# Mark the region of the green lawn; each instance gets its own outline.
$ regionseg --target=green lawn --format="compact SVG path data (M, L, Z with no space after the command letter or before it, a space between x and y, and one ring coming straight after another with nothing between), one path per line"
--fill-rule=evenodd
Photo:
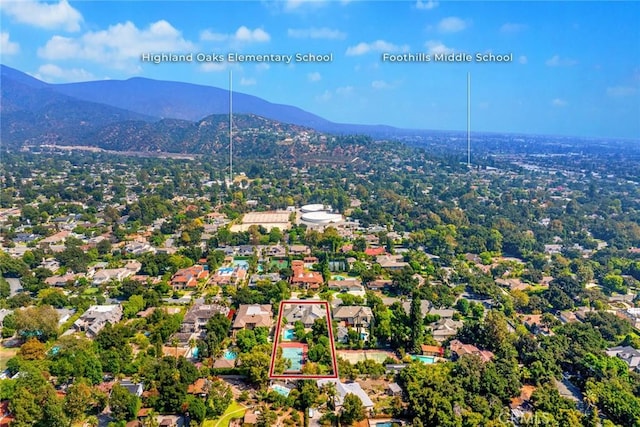
M100 292L100 289L96 287L89 287L91 288L87 288L83 293L83 295L92 295L96 294Z
M232 419L243 418L247 408L242 405L238 403L234 400L230 405L222 416L222 417L216 420L205 420L203 427L228 427Z
M6 369L6 364L9 359L15 356L15 355L19 349L20 348L10 348L0 347L0 371Z

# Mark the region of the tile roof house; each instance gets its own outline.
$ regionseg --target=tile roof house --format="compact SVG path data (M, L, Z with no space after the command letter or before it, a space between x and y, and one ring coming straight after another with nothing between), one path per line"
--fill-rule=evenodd
M318 305L312 304L307 304L303 305L293 305L283 310L283 318L287 320L288 323L292 324L298 321L302 322L305 327L311 327L316 319L321 318L325 318L327 314L325 308L319 304Z
M236 316L232 325L234 335L238 330L245 329L253 330L256 327L266 327L270 329L273 324L272 306L268 304L261 305L257 304L241 304L238 309Z
M96 272L93 276L93 285L98 286L102 284L107 283L113 280L120 281L136 273L126 268L116 268L114 269L103 269Z
M292 275L290 281L292 286L295 286L306 289L317 289L321 286L324 281L321 273L313 271L309 271L304 268L304 262L297 260L292 262Z
M484 350L479 350L476 346L468 344L464 344L458 340L454 340L449 343L451 351L456 355L457 359L458 358L469 354L478 356L483 362L487 362L491 360L494 356L492 352Z
M333 313L333 318L343 323L347 326L359 328L368 328L373 320L373 314L371 308L366 306L338 306Z
M618 347L613 347L606 350L606 354L611 357L618 357L624 361L628 365L630 369L640 370L640 351L630 346L616 346Z
M77 332L84 332L89 337L94 338L109 322L113 325L120 321L123 313L121 305L113 304L115 305L96 305L92 306L78 319L74 322L73 327Z
M183 269L178 270L172 277L171 282L171 286L175 289L182 289L193 288L197 287L198 280L205 279L209 276L209 271L205 267L201 265L196 265L191 267Z
M360 398L363 405L366 410L370 410L375 406L367 394L361 387L359 383L355 382L349 383L343 383L336 379L322 379L316 381L319 388L331 383L335 385L336 392L335 401L335 405L336 411L339 411L343 404L347 394L353 394Z
M409 265L408 263L403 261L403 255L381 255L376 257L376 261L383 269L390 270L400 270L405 267Z
M457 332L463 325L463 321L455 321L451 319L442 319L435 323L431 325L433 337L436 341L441 342L445 340L450 337L454 336Z

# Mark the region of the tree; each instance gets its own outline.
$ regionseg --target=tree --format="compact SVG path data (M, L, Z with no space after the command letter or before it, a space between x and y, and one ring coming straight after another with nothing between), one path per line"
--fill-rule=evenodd
M411 329L411 343L410 341L411 351L415 354L421 354L421 346L423 342L423 322L421 310L421 300L415 291L410 306L409 322Z
M113 418L119 421L124 421L133 419L137 414L140 404L139 398L131 393L124 387L119 384L113 386L109 400L109 404Z
M356 394L348 393L344 399L340 418L341 422L347 425L351 425L355 422L363 420L365 417L365 412L364 407L361 400Z
M26 308L15 311L15 324L17 332L24 337L34 337L44 342L51 338L55 338L58 333L58 313L53 307L46 305Z
M252 352L240 354L239 359L241 363L241 367L250 382L260 387L264 386L268 381L268 372L269 372L271 348L268 344L263 344L255 347Z
M92 389L88 382L84 379L77 379L71 387L69 387L64 399L64 410L68 417L73 421L79 421L82 417L93 404Z
M46 346L38 340L34 338L29 338L21 347L18 353L24 360L42 360L45 358Z

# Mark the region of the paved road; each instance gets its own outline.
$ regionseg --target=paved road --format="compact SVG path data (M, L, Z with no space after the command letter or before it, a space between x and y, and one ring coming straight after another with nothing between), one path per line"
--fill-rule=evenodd
M10 296L13 296L22 291L22 286L19 279L15 278L6 278L6 281L9 283L10 287Z

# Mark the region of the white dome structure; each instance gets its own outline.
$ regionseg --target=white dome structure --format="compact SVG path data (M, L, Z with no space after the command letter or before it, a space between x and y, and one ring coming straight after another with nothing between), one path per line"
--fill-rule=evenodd
M327 210L323 204L309 204L301 207L300 210L302 213L319 212Z
M329 213L324 211L313 211L311 212L303 213L301 220L306 223L322 225L324 224L337 223L343 221L342 215L338 214Z

